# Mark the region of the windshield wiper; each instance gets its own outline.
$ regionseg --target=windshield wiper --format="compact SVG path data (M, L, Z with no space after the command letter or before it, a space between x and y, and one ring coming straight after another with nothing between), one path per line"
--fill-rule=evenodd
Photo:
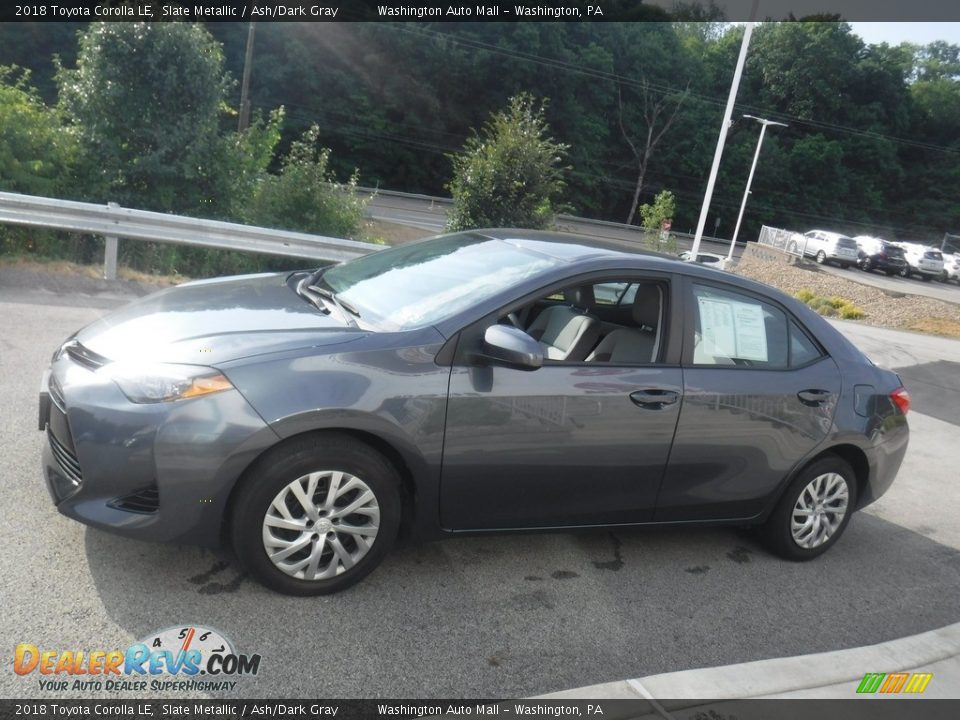
M298 282L296 288L297 293L311 302L318 309L327 314L331 311L324 301L336 307L346 322L353 327L359 327L354 318L360 318L360 313L351 304L339 299L335 293L325 288L310 284L308 276Z
M345 300L340 299L336 293L326 288L315 285L307 285L306 289L316 293L335 304L349 323L356 327L358 326L354 318L361 317L359 310L354 306Z

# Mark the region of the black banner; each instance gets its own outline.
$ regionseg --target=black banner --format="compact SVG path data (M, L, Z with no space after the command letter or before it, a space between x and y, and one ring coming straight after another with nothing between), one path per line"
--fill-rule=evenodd
M696 19L700 7L704 17L709 17L710 9L715 4L729 21L749 20L754 0L701 0L687 0L677 16L677 0L581 0L532 2L528 0L473 2L441 2L437 0L415 0L403 3L391 0L203 0L192 2L169 0L41 0L37 2L4 3L0 9L0 21L47 22L94 21L315 22L386 21L474 22L604 22L667 21L675 18ZM808 17L825 20L904 22L960 21L960 3L939 0L760 0L756 20L779 20Z
M702 720L806 720L813 717L819 720L953 720L960 715L960 700L925 700L918 697L838 700L739 700L717 701L667 700L435 700L131 700L117 699L87 700L0 700L0 718L62 718L99 717L108 720L152 720L214 718L296 718L353 720L383 718L406 720L417 718L543 718L602 718L609 720L680 718Z

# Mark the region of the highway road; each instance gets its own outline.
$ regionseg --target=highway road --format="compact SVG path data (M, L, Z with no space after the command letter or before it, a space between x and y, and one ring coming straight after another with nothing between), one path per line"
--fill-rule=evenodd
M449 204L442 199L410 195L377 194L370 201L367 211L371 218L412 226L434 234L443 231ZM866 273L853 268L845 270L832 265L823 265L823 270L844 278L893 292L904 292L956 303L960 302L960 287L954 282L945 284L937 281L925 282L918 278L889 277L877 272ZM644 234L641 229L617 224L560 216L556 224L558 230L597 238L642 245L644 241ZM701 240L701 251L719 254L726 257L729 251L729 240L706 238ZM692 243L688 236L678 235L677 240L677 251L690 250ZM734 258L739 258L743 249L743 243L738 243L734 253Z
M194 548L138 543L85 527L56 513L41 479L39 455L44 436L36 428L38 383L53 350L73 331L126 300L121 290L95 295L0 285L0 537L0 573L7 589L0 627L7 651L7 669L0 674L0 697L58 697L38 689L37 676L18 677L9 670L14 643L27 642L49 649L119 649L162 628L197 623L221 630L242 652L262 654L261 674L241 681L232 697L496 697L527 696L612 680L676 670L838 649L880 642L960 621L960 486L956 482L955 448L960 418L960 385L942 378L957 377L960 343L846 323L845 330L878 361L917 379L911 446L898 480L883 500L855 517L844 539L823 558L808 564L786 563L767 554L749 532L733 529L655 529L471 538L400 548L366 581L337 596L299 599L275 595L244 577L227 554ZM91 697L97 693L62 692L60 697Z

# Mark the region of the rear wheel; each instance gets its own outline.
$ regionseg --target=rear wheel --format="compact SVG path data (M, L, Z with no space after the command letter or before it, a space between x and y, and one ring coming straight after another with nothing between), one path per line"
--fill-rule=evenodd
M850 465L838 457L827 456L809 465L790 485L763 528L763 533L770 549L785 559L799 561L810 560L826 552L839 538L846 528L856 502L856 489L855 476Z
M305 596L327 594L343 590L364 578L378 565L393 545L401 521L400 478L389 462L375 450L345 434L331 433L300 437L275 449L259 462L241 487L234 506L231 533L234 549L241 562L258 581L280 593Z

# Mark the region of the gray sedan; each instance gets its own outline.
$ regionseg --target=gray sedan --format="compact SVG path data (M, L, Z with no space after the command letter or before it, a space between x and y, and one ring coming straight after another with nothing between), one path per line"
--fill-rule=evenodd
M519 230L484 230L442 236L323 269L192 282L145 297L77 332L57 350L41 384L39 428L47 434L41 465L57 510L84 523L134 538L206 545L231 544L240 562L260 581L279 592L302 595L336 592L362 579L376 567L401 533L429 540L464 533L679 523L758 525L772 550L794 561L814 558L837 542L854 511L878 499L892 483L907 449L909 397L896 374L878 368L807 306L763 284L691 263L566 235Z

